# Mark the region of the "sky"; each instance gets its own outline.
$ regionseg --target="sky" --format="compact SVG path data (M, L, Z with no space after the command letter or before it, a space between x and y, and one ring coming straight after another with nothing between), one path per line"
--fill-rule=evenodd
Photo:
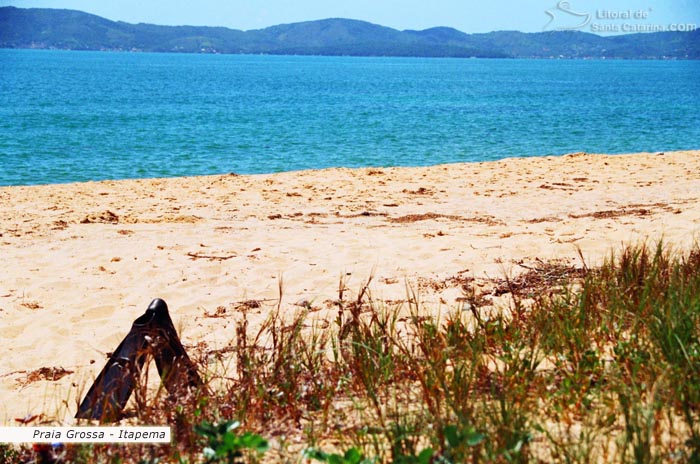
M447 0L197 0L0 0L0 6L14 6L22 8L55 8L80 10L118 21L172 25L222 26L234 29L250 30L280 24L335 17L358 19L398 29L424 29L437 26L449 26L468 33L488 32L498 30L517 30L525 32L571 28L605 35L628 32L648 32L688 25L700 26L700 0Z

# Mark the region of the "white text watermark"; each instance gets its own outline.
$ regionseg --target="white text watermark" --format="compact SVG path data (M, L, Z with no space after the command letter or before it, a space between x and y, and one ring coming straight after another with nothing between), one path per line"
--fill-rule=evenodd
M574 7L567 1L561 1L554 7L544 11L549 18L542 30L547 31L588 31L594 33L630 33L653 32L688 32L698 29L698 24L693 22L675 23L662 23L653 21L653 8L618 10L602 9L590 10Z

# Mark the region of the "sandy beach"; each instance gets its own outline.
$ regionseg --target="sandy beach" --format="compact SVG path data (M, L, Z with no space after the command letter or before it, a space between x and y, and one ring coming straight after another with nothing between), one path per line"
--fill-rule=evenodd
M4 352L0 364L0 425L16 425L16 419L44 414L44 418L69 421L79 398L103 366L106 353L114 349L154 297L165 299L186 348L220 349L235 341L234 323L239 306L248 301L260 303L249 315L252 322L263 320L277 304L281 279L283 291L282 309L291 312L303 307L322 313L328 302L337 299L341 278L350 291L356 291L372 276L371 293L375 300L395 302L407 299L407 286L417 292L428 307L457 308L462 294L459 276L485 280L521 273L529 263L556 259L580 266L579 250L588 265L594 265L623 243L662 240L680 249L700 238L700 151L679 152L607 156L580 153L556 157L506 159L495 162L412 168L335 169L248 176L234 174L189 178L112 181L77 184L0 188L0 247L3 263L0 273L0 342Z

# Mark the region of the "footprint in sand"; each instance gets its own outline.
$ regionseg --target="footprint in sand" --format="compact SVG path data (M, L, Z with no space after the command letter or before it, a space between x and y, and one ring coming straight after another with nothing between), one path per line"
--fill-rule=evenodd
M2 337L0 340L10 340L19 338L25 331L26 328L29 324L29 322L23 323L18 323L15 321L10 325L6 325L3 329L2 333Z
M115 306L108 306L99 306L87 309L81 312L75 316L71 317L70 322L73 323L77 323L88 320L93 321L98 321L106 319L111 319L116 310Z

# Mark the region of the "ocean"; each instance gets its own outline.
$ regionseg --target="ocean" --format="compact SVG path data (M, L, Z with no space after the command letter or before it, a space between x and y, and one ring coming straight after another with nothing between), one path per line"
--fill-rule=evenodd
M510 157L557 155L580 151L600 153L652 152L700 148L700 61L606 61L466 59L166 54L4 49L0 51L0 185L25 185L111 179L182 176L228 173L251 174L332 167L413 166L494 160Z

